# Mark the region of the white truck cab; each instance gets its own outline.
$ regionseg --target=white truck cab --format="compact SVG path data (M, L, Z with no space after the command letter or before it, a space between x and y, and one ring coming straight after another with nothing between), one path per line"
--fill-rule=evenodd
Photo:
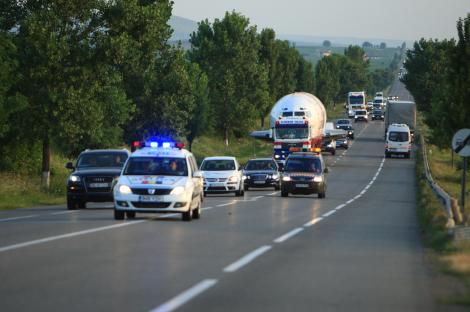
M385 157L388 158L393 154L400 155L404 155L405 158L410 158L411 152L411 137L410 128L405 124L391 124L388 128L386 135Z
M203 185L202 174L198 169L195 158L192 153L184 149L182 144L171 142L147 142L142 144L144 147L132 153L125 164L114 190L114 216L116 220L123 220L125 215L130 219L135 217L136 212L143 213L156 213L181 212L183 221L189 221L193 218L199 220L201 213L201 206L203 199Z

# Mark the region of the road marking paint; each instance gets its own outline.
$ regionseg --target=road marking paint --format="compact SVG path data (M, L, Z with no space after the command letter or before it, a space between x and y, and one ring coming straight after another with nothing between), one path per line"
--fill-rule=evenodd
M330 211L322 215L324 217L328 217L332 215L337 211L335 210L330 210Z
M122 227L124 227L138 224L149 221L147 220L138 220L140 221L135 221L116 224L108 226L101 227L75 232L54 236L44 238L11 245L0 247L0 252L3 252L30 246L45 243L67 238L70 238L83 235L104 231ZM167 215L168 218L171 215Z
M214 208L212 207L206 207L202 208L203 211L210 210Z
M263 198L265 196L256 196L258 197L254 197L251 199L256 200Z
M296 235L305 229L299 227L281 236L274 240L275 243L281 243Z
M223 269L223 271L227 273L231 273L236 271L246 265L272 248L272 246L266 245L265 245L253 251L236 261L231 264Z
M353 202L354 200L355 199L351 199L347 201L346 204L349 204Z
M361 191L360 194L360 195L364 195L366 193L366 189L365 189Z
M275 195L279 193L279 191L274 192L266 195L269 195L267 196Z
M182 306L189 301L202 293L215 285L218 281L215 279L206 279L197 284L178 295L165 303L154 309L149 312L168 312L173 311L178 308Z
M31 218L38 217L38 215L27 215L29 216L15 217L8 218L2 219L0 219L0 222L4 222L18 220Z
M319 218L316 218L312 220L305 224L304 223L304 227L310 227L314 225L324 219L321 217L317 217Z
M78 212L77 210L73 210L71 211L63 211L59 212L51 213L51 215L57 215L68 214Z
M355 200L360 198L361 197L363 196L361 195L356 195L354 198Z
M346 204L342 204L338 206L334 209L336 210L340 210L346 206Z
M231 201L231 202L224 204L215 205L218 207L222 207L231 205L237 202L235 201Z

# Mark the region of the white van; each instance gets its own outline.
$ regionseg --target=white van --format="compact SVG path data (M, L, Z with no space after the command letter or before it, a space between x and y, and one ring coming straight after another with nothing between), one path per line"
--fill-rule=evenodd
M388 158L393 154L402 154L406 158L410 158L411 152L411 135L409 127L405 124L391 124L388 128L386 136L385 157Z

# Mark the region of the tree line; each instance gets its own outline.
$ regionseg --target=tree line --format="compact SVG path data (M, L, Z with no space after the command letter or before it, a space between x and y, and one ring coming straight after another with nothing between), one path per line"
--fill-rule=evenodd
M169 42L172 32L168 22L172 13L172 0L49 0L7 0L0 3L0 170L37 172L39 167L47 174L50 170L50 158L51 148L72 156L87 148L101 148L114 147L150 136L176 136L187 140L190 148L195 138L209 132L223 136L227 145L232 135L240 137L255 127L264 126L265 119L274 103L282 96L295 91L318 92L327 105L329 97L325 95L324 85L328 85L332 68L324 68L323 62L332 62L341 68L332 97L339 101L338 93L363 88L373 79L365 73L368 63L362 61L363 51L357 47L350 47L345 56L326 57L316 69L288 42L277 39L273 29L258 30L246 17L236 12L227 12L222 19L201 21L190 39L191 47L188 51Z
M440 147L449 147L453 136L458 129L470 127L470 13L464 18L458 19L457 26L458 41L454 39L436 40L428 40L422 39L414 43L413 49L407 52L405 65L406 73L402 79L407 88L415 98L418 108L422 113L431 133L430 140Z

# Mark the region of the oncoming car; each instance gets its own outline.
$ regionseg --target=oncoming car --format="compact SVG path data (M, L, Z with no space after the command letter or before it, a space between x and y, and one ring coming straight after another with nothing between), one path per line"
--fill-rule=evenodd
M271 158L258 158L249 160L245 166L243 172L244 182L245 186L244 187L246 191L250 187L274 187L275 191L280 189L280 176L278 166L275 161Z
M242 169L235 157L221 156L217 156L215 157L208 157L204 159L200 167L204 178L204 195L211 193L228 193L233 192L237 196L244 196L244 187Z
M287 197L289 193L296 194L302 194L306 195L311 194L318 194L318 198L324 198L326 195L326 180L325 173L329 172L325 166L322 155L308 152L303 152L301 153L294 153L289 156L282 175L281 194L282 197Z
M134 218L137 212L142 213L160 213L177 212L182 213L182 220L187 221L194 219L199 219L201 214L201 206L203 199L202 182L202 173L198 170L195 158L192 153L184 149L182 144L171 142L151 142L142 145L145 147L134 152L129 158L114 189L114 216L116 220L123 220L125 215L129 218Z

